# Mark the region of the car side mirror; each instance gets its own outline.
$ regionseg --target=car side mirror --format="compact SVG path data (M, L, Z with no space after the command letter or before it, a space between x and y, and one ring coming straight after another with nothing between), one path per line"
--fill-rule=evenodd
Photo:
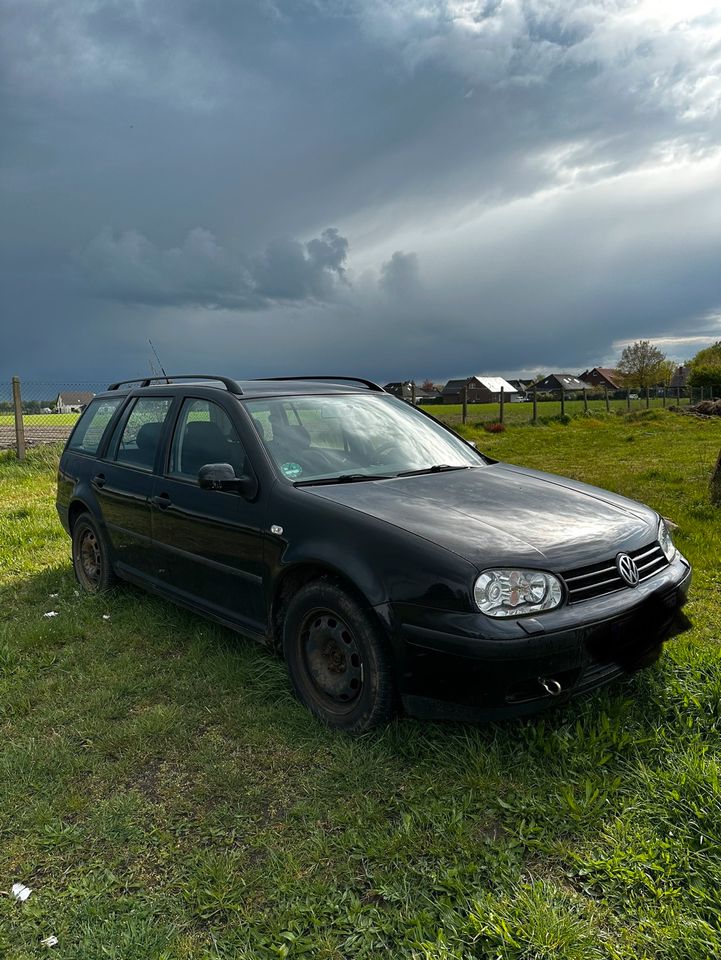
M244 474L239 477L235 475L233 467L227 463L211 463L201 467L198 474L198 482L201 489L229 492L237 492L247 500L252 500L258 492L258 481L254 475Z

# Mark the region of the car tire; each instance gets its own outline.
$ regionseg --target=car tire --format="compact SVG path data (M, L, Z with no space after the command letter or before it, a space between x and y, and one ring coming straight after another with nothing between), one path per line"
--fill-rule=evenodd
M374 618L342 587L328 579L305 584L293 597L288 606L283 624L283 651L291 683L298 698L315 716L329 726L359 735L387 721L395 714L396 692L391 669L388 646Z
M83 513L77 518L72 529L72 556L75 575L78 582L85 592L92 594L102 593L110 588L117 579L112 569L107 542L96 523L88 513Z

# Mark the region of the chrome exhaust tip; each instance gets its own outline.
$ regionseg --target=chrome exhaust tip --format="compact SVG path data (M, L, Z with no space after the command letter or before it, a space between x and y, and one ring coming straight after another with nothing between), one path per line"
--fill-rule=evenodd
M541 686L550 696L555 697L559 695L562 691L562 687L558 680L552 678L550 679L539 677L538 681Z

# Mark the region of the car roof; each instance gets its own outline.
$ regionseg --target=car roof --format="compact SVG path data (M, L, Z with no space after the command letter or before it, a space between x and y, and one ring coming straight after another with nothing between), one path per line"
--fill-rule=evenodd
M231 394L241 399L252 399L264 397L272 397L327 394L386 393L384 389L371 381L350 377L307 377L252 380L236 380L225 377L197 376L170 376L166 378L149 378L118 382L110 386L96 397L104 398L124 396L130 393L153 395L184 392L197 388Z

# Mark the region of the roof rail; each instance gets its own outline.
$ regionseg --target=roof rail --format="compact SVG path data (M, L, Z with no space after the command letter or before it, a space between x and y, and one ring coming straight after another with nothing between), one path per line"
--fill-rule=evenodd
M257 378L257 379L267 381L303 381L307 380L314 381L329 381L333 382L344 381L363 384L371 391L382 392L386 392L383 388L376 383L367 379L349 376L336 376L320 375L318 376L294 376L272 377Z
M146 387L156 382L165 383L171 383L171 381L178 381L199 379L200 380L209 380L222 382L228 391L237 395L242 395L243 392L239 384L234 380L228 377L209 375L165 375L160 376L137 378L115 382L108 386L108 391L116 390L121 386L128 384L139 383L141 387Z

